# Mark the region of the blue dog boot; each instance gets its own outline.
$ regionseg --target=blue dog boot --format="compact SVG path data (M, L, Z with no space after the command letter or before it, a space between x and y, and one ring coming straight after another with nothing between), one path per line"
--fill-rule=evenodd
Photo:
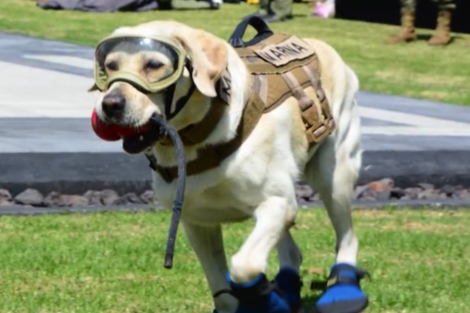
M303 284L299 275L297 271L291 268L287 267L283 267L276 276L274 280L275 283L282 294L284 299L286 300L290 307L291 312L296 312L300 311L301 305L301 289Z
M280 295L276 290L276 286L268 281L264 273L261 273L256 279L251 282L243 284L237 284L231 281L229 273L226 277L230 286L230 290L222 290L214 294L214 298L223 293L229 293L239 301L239 305L234 313L290 313L290 309L288 304Z
M359 281L369 274L367 272L349 264L340 263L333 266L327 281L326 289L316 304L316 309L318 313L359 313L368 307L368 297L361 289Z

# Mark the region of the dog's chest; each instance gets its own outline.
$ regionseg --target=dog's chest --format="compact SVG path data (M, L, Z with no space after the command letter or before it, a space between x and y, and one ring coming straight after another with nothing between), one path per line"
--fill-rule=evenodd
M256 206L251 203L251 197L256 195L250 195L243 191L239 188L235 187L228 182L217 185L216 187L209 188L198 194L190 195L186 197L184 210L182 216L183 219L198 224L209 224L230 223L243 221L251 217Z

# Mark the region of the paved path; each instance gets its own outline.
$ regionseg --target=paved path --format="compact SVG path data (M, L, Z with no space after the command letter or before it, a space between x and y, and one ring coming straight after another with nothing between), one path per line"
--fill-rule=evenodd
M0 149L1 153L22 152L116 152L121 151L120 143L104 143L96 138L91 129L89 119L90 113L97 95L85 92L92 84L92 48L8 34L0 33ZM363 123L364 147L366 151L418 151L463 150L470 149L470 108L412 99L361 92L359 96L360 111Z

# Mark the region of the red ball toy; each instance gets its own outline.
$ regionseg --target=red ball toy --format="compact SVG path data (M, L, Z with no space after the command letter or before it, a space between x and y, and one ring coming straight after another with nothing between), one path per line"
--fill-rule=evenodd
M137 128L132 128L124 127L114 124L110 124L106 123L100 119L97 115L95 109L92 112L91 120L92 128L96 135L101 139L107 141L117 141L123 138L131 137L148 130L148 125L144 125L143 127Z

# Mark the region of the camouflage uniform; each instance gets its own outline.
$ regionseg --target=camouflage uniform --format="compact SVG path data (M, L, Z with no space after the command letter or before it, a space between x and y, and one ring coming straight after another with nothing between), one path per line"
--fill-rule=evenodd
M452 10L456 8L456 0L431 0L429 1L435 2L439 9L440 10L446 10L444 9ZM401 0L401 5L402 9L408 10L411 11L415 11L416 7L417 0Z
M254 14L260 16L267 22L272 22L281 21L292 18L292 12L293 4L294 0L259 0L259 11Z
M439 10L437 21L437 25L433 35L428 42L431 45L447 45L451 41L450 30L452 12L456 7L456 0L430 0L436 4ZM401 30L396 34L389 38L386 42L390 43L409 42L417 40L414 23L417 0L401 0L401 12L402 16L401 21Z

